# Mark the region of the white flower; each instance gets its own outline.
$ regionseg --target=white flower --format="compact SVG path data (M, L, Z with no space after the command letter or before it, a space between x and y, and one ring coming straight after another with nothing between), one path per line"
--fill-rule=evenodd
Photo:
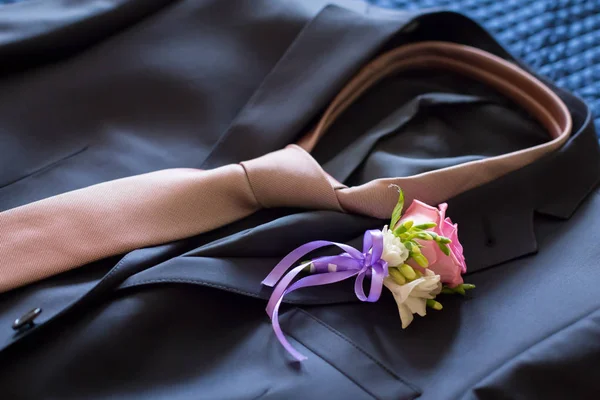
M397 284L390 276L386 277L383 284L391 291L397 304L402 324L403 329L410 325L413 320L413 314L416 313L422 316L426 316L426 303L427 299L432 299L441 292L442 286L439 275L435 275L432 271L426 268L424 276L415 280L402 285Z
M409 251L404 245L399 238L394 235L392 231L388 229L387 225L382 229L383 237L383 253L381 258L387 262L390 267L402 265L409 257Z

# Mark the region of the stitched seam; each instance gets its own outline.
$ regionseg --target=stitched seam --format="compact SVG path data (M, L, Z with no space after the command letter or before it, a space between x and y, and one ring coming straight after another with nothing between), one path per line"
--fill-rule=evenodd
M84 297L95 291L99 287L119 270L121 269L126 260L130 258L130 255L134 253L133 252L129 252L131 253L128 253L116 264L114 268L105 275L96 286L89 291Z
M147 284L160 283L176 283L197 284L201 284L202 286L206 286L223 290L256 298L262 298L255 293L254 293L227 286L204 281L197 279L159 278L161 279L152 279L144 280L130 284L122 285L121 288L126 288L131 287L142 286Z
M254 298L265 300L265 298L253 292L246 291L231 287L197 279L164 278L157 279L148 279L129 284L121 285L120 289L130 288L152 284L167 283L184 284L199 285L218 289L243 295ZM286 299L283 304L317 305L337 304L348 301L342 300L336 300L320 301L322 300L306 301L290 300Z
M405 380L379 361L340 332L312 314L302 309L297 308L297 310L305 314L337 336L342 339L381 368L397 380L403 383L417 393L421 393L421 390L415 386Z
M76 306L83 300L89 297L99 290L105 282L119 270L120 270L125 262L130 256L133 252L127 254L121 258L117 264L92 288L68 306L64 308L61 312L57 313L54 317L45 322L48 322L53 319L69 311L72 307Z
M469 386L469 391L471 391L482 382L488 378L496 372L522 355L527 352L550 339L556 335L569 328L573 325L578 323L586 319L596 312L600 310L600 307L599 307L586 314L581 316L574 320L566 324L562 327L553 332L550 333L543 338L536 342L528 346L524 349L517 352L516 354L500 364L499 366L494 367L493 371L487 374L482 378L475 383Z
M35 175L51 169L60 163L78 155L82 153L90 147L86 145L82 148L70 154L48 164L25 175L15 179L7 183L0 185L0 189L2 189Z
M207 257L202 253L208 248L209 251L215 247L219 247L223 243L225 243L229 240L239 240L253 232L257 227L253 227L231 234L232 235L222 237L213 241L208 242L194 249L188 251L178 256L184 258Z

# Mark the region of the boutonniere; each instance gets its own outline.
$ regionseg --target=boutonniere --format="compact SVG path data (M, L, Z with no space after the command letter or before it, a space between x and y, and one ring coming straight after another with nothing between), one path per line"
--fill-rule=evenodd
M275 288L267 304L267 313L272 321L274 331L278 339L290 354L299 361L306 359L292 347L283 334L278 321L278 310L284 296L293 291L304 287L325 285L356 277L354 289L358 299L367 302L375 302L379 300L384 287L390 290L398 307L402 328L408 327L413 320L414 313L425 317L427 308L442 310L442 304L436 299L439 294L463 294L476 286L463 282L462 276L467 270L462 246L459 241L457 224L453 224L450 218L446 217L447 204L441 204L436 208L415 199L403 215L404 197L402 190L397 185L390 185L399 191L399 199L392 213L390 223L381 230L368 230L364 235L362 251L341 243L326 241L314 241L298 247L280 261L262 283ZM336 246L342 250L342 254L315 258L288 270L310 252L326 246ZM364 286L365 278L370 279L369 290L365 292ZM297 275L308 274L295 281Z

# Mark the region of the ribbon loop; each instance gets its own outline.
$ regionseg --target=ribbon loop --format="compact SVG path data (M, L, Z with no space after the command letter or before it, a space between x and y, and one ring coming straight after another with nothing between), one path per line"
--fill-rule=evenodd
M262 282L265 286L275 287L267 305L266 311L272 322L273 329L279 341L286 350L299 362L307 358L296 351L286 338L282 331L278 320L279 314L279 308L285 295L301 288L337 283L355 276L355 294L360 301L375 302L381 297L383 282L388 273L388 266L386 261L381 259L383 252L383 233L379 230L370 230L365 232L363 240L363 252L344 244L328 241L315 241L307 243L295 249L282 259ZM339 255L319 257L289 270L293 265L306 255L313 251L328 246L335 246L346 252ZM305 270L307 266L311 266L311 275L302 278L292 283L295 278ZM364 291L363 283L366 276L370 276L371 281L368 296Z

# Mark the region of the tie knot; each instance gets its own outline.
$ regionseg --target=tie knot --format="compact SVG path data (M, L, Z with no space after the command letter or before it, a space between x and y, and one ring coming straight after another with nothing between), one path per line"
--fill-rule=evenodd
M264 207L270 208L277 207L299 207L313 209L323 209L343 211L338 201L334 186L335 182L306 151L295 145L290 145L284 149L270 153L258 158L241 163L247 175L251 188L258 203Z

